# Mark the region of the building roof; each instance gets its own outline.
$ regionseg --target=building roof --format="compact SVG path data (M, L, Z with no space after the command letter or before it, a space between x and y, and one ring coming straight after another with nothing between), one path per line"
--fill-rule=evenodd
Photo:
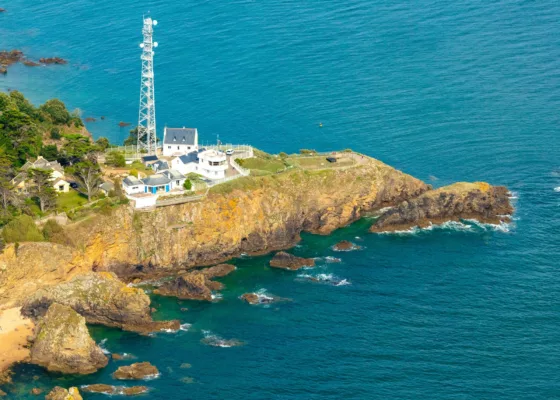
M61 178L59 178L55 180L52 185L57 185L61 183L65 184L69 184L70 183L65 180Z
M99 187L103 190L108 192L114 189L115 186L114 185L112 182L107 181L103 183L99 186Z
M168 163L166 161L158 160L152 164L152 167L155 171L168 169L169 167Z
M32 162L28 161L22 166L21 170L25 171L29 169L38 169L55 170L63 174L64 172L63 167L56 161L49 161L41 156L39 156L36 161Z
M141 159L143 163L157 161L158 159L159 158L155 155L149 155L141 157Z
M164 144L176 144L191 145L195 145L197 140L197 132L196 128L165 128L164 140Z
M178 157L184 165L192 162L196 163L198 160L198 153L195 151L191 152L180 156Z
M136 177L131 175L130 175L125 178L124 178L122 182L127 186L131 186L140 185L144 183Z
M147 186L158 186L165 185L171 182L171 180L166 176L162 174L155 174L143 179L142 182Z
M173 169L168 170L163 172L162 173L170 179L175 180L185 179L185 176L178 171Z

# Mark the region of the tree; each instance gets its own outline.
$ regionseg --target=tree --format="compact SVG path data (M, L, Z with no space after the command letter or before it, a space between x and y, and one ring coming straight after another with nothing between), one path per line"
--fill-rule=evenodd
M96 144L100 151L105 151L108 147L109 149L110 144L109 140L105 137L100 137L96 142Z
M89 153L95 150L89 138L78 134L73 135L65 135L65 142L61 149L61 155L60 160L63 164L67 165L71 165L80 161Z
M47 145L42 148L40 153L43 157L49 161L54 161L58 159L59 158L59 154L58 149L56 145Z
M88 198L88 202L90 202L93 195L95 195L99 190L99 186L103 183L100 170L99 165L89 160L88 160L77 163L73 166L70 171L78 183L82 193L86 194Z
M120 152L116 151L112 151L107 154L105 161L106 164L109 165L116 167L125 167L126 165L126 161L124 155Z
M56 140L57 140L61 139L61 135L60 130L58 127L53 127L50 132L50 135L51 139Z
M10 206L17 206L19 203L19 198L15 192L11 180L14 175L14 170L12 165L13 159L0 148L0 201L2 208L3 215L8 215L8 210Z
M44 212L53 207L56 203L56 192L54 189L51 176L52 172L51 170L41 169L28 169L28 180L30 188L30 192L32 196L37 198L41 212Z
M124 145L126 146L133 145L137 145L138 137L138 127L137 127L129 131L129 136L126 140L125 138Z
M71 241L64 229L57 221L53 219L49 219L45 224L42 231L44 238L48 241L65 245L70 245Z
M191 181L187 179L184 183L183 186L185 190L190 191L192 188L192 183Z
M57 99L47 100L41 107L40 105L40 110L46 112L50 117L53 123L58 124L68 124L72 117L66 108L65 104L61 101Z

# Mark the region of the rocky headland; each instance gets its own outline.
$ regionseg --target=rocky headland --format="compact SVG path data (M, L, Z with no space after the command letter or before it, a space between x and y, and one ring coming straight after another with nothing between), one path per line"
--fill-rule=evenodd
M174 276L156 289L157 294L208 301L212 299L212 292L224 286L215 279L235 270L228 264L202 269L195 268L218 264L242 254L256 255L290 248L298 242L302 231L325 235L376 211L389 207L374 223L371 230L375 232L396 230L453 220L471 218L494 223L506 220L512 210L506 189L482 183L462 183L435 190L429 185L374 159L368 159L353 168L311 171L296 169L268 176L245 177L216 186L200 201L159 208L152 212L137 212L125 206L64 227L73 244L65 245L46 242L8 244L0 255L0 309L22 306L22 313L32 319L42 332L56 318L48 314L53 307L63 310L74 331L81 332L85 323L100 324L141 333L147 333L164 329L179 330L179 321L153 321L151 314L150 298L141 290L125 283ZM39 333L32 347L44 342L31 359L53 370L63 370L66 360L65 349L41 340ZM281 251L273 259L270 266L292 270L315 264L313 259L301 259ZM71 367L83 373L104 363L102 357L89 358L90 369L75 364ZM250 294L242 299L254 305L259 300ZM83 348L95 349L84 335L82 339ZM212 345L224 345L210 336L206 340ZM47 358L57 362L49 364Z
M45 400L83 400L83 399L79 392L78 388L74 387L70 387L68 390L61 387L57 386L51 390L51 392L45 396Z
M510 203L508 189L502 186L494 187L482 182L470 183L461 182L434 190L429 191L418 197L404 201L396 207L390 209L383 213L371 228L371 232L385 232L405 230L415 227L424 228L432 224L439 224L449 221L456 221L468 219L475 219L484 223L498 224L502 222L509 222L513 209Z

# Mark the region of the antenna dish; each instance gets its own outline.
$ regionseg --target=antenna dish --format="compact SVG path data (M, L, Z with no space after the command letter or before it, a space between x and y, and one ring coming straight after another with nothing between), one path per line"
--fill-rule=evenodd
M154 42L153 46L155 47L153 48L157 48L159 44L157 43L159 42Z
M158 21L157 20L153 20L153 22L152 22L155 27L158 23Z
M138 46L141 48L144 48L144 43L142 43Z

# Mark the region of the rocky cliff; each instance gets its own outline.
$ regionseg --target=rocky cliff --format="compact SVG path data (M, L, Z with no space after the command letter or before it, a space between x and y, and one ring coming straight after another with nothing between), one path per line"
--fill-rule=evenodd
M54 284L90 270L115 272L122 278L129 279L168 275L194 266L211 265L244 253L254 254L291 247L297 242L302 231L327 234L358 219L368 212L418 196L429 189L428 185L381 162L371 159L356 167L343 170L306 171L297 169L277 175L242 178L217 186L202 201L160 208L151 213L138 213L125 206L115 210L111 216L100 215L66 227L67 233L74 241L74 248L48 243L24 243L16 250L12 244L0 256L0 307L19 303L33 291Z
M381 215L371 228L371 232L380 232L406 230L416 226L425 228L431 224L438 224L448 221L458 221L462 219L476 219L483 222L496 224L509 221L513 209L509 201L509 191L504 187L494 187L482 182L470 183L461 182L434 190L429 191L418 197L405 201Z
M150 298L140 289L129 287L121 282L112 272L102 272L96 273L92 272L87 274L77 276L68 282L41 289L27 298L22 309L22 314L37 319L44 315L51 308L51 304L56 303L62 304L71 308L86 318L87 323L100 324L138 332L150 332L168 328L179 329L179 321L153 321L150 312Z
M37 326L36 335L31 351L30 362L44 367L50 371L75 374L90 374L107 365L108 359L90 336L85 319L70 307L54 303L49 308L45 316Z

